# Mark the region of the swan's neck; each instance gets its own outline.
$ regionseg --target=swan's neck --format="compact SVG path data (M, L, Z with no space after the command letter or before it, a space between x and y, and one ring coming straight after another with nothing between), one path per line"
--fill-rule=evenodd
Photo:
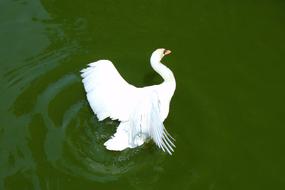
M151 65L154 70L164 79L164 82L174 82L175 84L175 79L173 74L171 70L169 68L162 64L160 60L151 58Z

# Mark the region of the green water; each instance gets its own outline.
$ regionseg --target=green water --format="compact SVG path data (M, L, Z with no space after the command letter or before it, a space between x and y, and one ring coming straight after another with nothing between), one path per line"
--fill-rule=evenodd
M240 1L183 0L179 1L161 0L96 1L86 0L75 1L61 0L0 0L0 186L0 190L29 189L55 190L72 189L90 190L95 189L167 189L252 190L285 189L284 119L285 23L285 2L280 0ZM128 150L118 153L105 150L103 144L114 131L118 123L109 121L98 122L88 106L80 77L79 70L85 67L87 63L103 58L112 60L125 79L136 86L156 84L162 80L153 72L149 64L149 57L152 51L160 46L171 49L173 54L164 60L173 71L177 80L177 89L171 104L169 117L165 122L166 128L176 139L176 148L173 156L169 156L150 143L146 144L139 148Z

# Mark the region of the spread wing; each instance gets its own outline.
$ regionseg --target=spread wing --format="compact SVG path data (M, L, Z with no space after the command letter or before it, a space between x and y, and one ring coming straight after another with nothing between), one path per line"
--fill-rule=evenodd
M105 60L101 60L89 64L87 68L81 70L82 81L86 92L88 101L93 111L97 116L99 120L103 120L108 117L112 119L117 119L121 121L127 121L129 118L131 107L133 104L134 99L137 88L131 85L125 81L114 66L111 61Z
M131 139L137 139L138 134L142 134L147 133L154 142L160 148L165 152L171 154L175 151L172 149L176 146L173 144L174 139L167 131L163 124L163 121L161 117L160 110L160 101L158 95L154 90L145 95L143 99L140 100L130 118L131 126L130 130Z
M173 147L175 147L174 143L173 144L172 140L174 141L174 139L167 131L163 124L163 121L160 115L160 110L159 106L160 102L156 93L153 94L156 94L152 96L151 106L150 119L150 123L149 132L151 137L159 148L161 148L164 152L166 151L171 155L173 151L174 153Z

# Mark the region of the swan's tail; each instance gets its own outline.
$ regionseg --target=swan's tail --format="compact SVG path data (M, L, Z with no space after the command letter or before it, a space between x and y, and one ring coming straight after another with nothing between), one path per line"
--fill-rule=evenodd
M110 139L104 143L105 147L109 150L116 151L121 151L127 148L134 148L143 144L144 142L144 138L137 138L133 139L131 134L132 132L130 128L131 128L131 123L129 122L121 122L117 129L116 133Z

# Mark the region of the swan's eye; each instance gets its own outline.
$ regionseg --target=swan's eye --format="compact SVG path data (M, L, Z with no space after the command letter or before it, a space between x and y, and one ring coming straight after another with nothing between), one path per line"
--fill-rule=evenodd
M166 48L163 52L164 56L167 52Z

